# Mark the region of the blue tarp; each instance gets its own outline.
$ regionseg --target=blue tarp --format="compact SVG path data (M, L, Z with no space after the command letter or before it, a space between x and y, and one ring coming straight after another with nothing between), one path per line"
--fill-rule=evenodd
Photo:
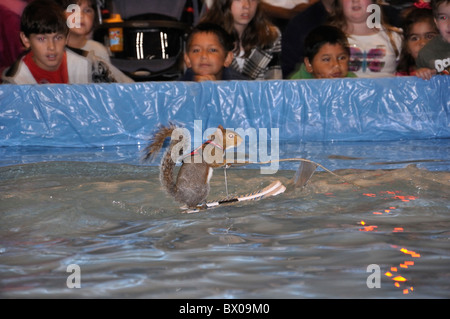
M445 138L450 138L450 76L435 76L429 82L413 77L401 77L374 79L353 79L278 81L183 82L150 82L130 84L48 85L0 85L0 146L29 146L74 147L126 145L145 143L158 124L166 124L171 121L193 130L195 120L202 120L202 130L222 124L226 128L267 128L270 135L270 128L279 128L279 136L281 140L305 142L338 141L385 141Z

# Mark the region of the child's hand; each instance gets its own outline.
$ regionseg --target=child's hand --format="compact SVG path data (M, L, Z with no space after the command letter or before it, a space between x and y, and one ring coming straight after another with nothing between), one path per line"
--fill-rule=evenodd
M196 79L194 80L198 82L205 81L216 81L216 77L213 75L210 74L206 75L195 75L194 79Z
M433 75L436 75L436 70L427 68L421 68L416 70L416 76L424 80L430 80Z

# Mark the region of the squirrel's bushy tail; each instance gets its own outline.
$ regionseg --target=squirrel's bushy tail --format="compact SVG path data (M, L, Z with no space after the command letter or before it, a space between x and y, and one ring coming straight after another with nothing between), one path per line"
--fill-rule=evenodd
M165 189L171 196L175 196L177 191L176 184L174 180L173 174L174 168L176 164L172 159L171 153L174 146L181 141L179 140L172 140L169 147L163 157L161 162L160 179L162 184ZM153 159L160 151L163 145L166 138L171 136L173 131L176 129L176 126L171 124L169 127L162 126L158 131L153 137L150 144L145 150L146 156L145 154L144 160Z

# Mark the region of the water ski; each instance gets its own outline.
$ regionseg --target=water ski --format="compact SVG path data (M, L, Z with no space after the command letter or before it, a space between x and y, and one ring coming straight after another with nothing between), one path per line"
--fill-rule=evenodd
M254 192L248 194L242 195L236 197L226 198L221 200L208 202L206 204L194 209L187 209L182 212L184 213L194 213L198 212L202 210L213 208L226 204L231 204L244 201L255 200L259 200L271 196L275 196L284 192L287 188L278 180L273 182L269 185L264 188Z

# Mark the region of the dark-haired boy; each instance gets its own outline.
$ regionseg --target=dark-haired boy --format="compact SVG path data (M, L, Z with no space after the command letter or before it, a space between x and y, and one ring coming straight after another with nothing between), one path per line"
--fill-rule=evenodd
M304 43L305 51L305 55L304 60L299 69L288 78L293 79L334 78L353 77L357 76L353 73L348 71L349 65L349 59L350 55L349 46L346 35L339 29L333 26L323 25L312 30L307 36Z
M186 47L186 51L184 55L184 59L185 63L188 68L180 80L183 81L204 81L227 80L246 80L247 78L229 67L233 59L233 42L229 34L223 28L218 25L209 23L201 23L194 28L187 39Z
M62 10L53 0L34 0L24 9L21 19L21 28L20 37L27 50L25 55L20 58L8 69L3 73L3 82L13 84L35 84L58 83L82 83L105 82L133 82L116 68L92 54L84 51L76 53L66 48L68 29L65 16Z

